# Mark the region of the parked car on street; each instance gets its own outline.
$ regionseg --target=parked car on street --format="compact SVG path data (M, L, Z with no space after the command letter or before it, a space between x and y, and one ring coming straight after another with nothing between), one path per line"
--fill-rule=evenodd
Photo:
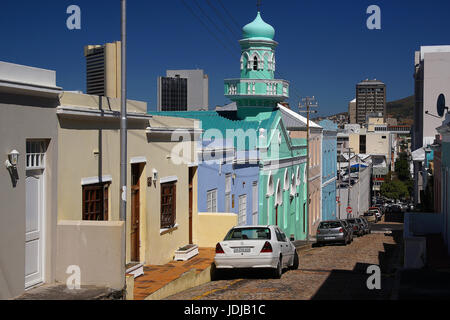
M349 218L351 219L347 219L347 222L351 224L353 228L353 234L359 237L364 235L364 231L363 229L362 222L358 221L357 218Z
M350 239L351 237L351 242L353 242L354 235L353 234L353 229L352 225L351 225L345 220L340 220L346 229L347 229L351 236Z
M340 220L333 220L329 221L322 221L319 225L317 231L316 237L316 241L318 245L322 245L326 243L335 243L339 242L345 245L349 244L352 240L352 235Z
M371 212L372 211L368 211L364 213L364 216L367 220L369 222L377 223L378 220L376 215L373 211Z
M278 226L239 226L231 228L224 240L216 244L216 252L214 262L217 270L230 269L264 268L271 269L275 278L281 278L283 269L288 268L293 269L297 269L299 264L299 258L295 247Z
M360 216L359 219L363 222L364 226L364 232L365 234L369 234L371 233L371 229L370 224L367 219L363 216Z
M376 223L381 220L382 216L381 210L377 207L370 207L369 210L369 212L373 212L376 216Z

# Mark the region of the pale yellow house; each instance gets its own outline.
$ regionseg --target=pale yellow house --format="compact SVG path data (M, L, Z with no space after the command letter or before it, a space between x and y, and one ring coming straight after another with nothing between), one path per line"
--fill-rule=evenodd
M196 200L196 184L195 139L199 132L194 121L189 119L152 117L146 113L147 103L135 101L128 101L128 173L126 240L126 261L150 264L163 264L172 260L175 250L192 242L194 215L197 211ZM58 154L58 225L64 225L70 222L74 225L88 226L94 224L103 223L106 229L110 222L113 226L119 219L120 144L119 99L64 92L60 99L60 105L57 109L59 149ZM63 272L68 261L64 253L65 246L59 247L61 265L59 269L59 275L64 278ZM94 262L86 261L77 261L90 267ZM119 234L113 237L120 238Z

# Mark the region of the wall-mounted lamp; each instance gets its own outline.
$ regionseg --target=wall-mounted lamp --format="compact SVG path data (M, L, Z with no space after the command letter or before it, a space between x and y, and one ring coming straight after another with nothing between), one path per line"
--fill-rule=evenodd
M17 167L19 156L20 155L18 151L16 150L12 150L8 155L8 160L5 161L5 165L7 169L13 168L16 169Z
M153 169L152 173L153 171L153 180L156 182L158 178L158 171L155 169Z

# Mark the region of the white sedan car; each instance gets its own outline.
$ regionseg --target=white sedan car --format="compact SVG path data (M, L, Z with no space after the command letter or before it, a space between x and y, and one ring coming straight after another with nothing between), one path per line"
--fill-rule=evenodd
M224 240L216 245L216 252L214 261L217 269L250 268L268 268L273 270L275 278L280 278L284 268L297 269L299 262L298 255L295 247L278 226L239 226L231 229L226 236Z

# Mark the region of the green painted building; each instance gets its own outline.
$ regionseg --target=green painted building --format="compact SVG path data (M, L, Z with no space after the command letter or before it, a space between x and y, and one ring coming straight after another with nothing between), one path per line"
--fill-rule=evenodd
M276 62L275 49L279 44L274 40L275 32L274 28L263 21L259 12L256 19L243 28L243 39L239 41L242 50L240 62L240 78L225 80L225 95L237 105L233 110L197 112L159 112L153 114L197 119L201 121L201 126L204 131L202 140L214 139L232 142L236 151L234 162L255 164L259 166L258 197L258 225L277 224L288 236L292 236L297 240L305 240L308 234L306 181L306 139L291 139L285 127L279 109L279 104L289 98L289 82L285 80L275 79Z

